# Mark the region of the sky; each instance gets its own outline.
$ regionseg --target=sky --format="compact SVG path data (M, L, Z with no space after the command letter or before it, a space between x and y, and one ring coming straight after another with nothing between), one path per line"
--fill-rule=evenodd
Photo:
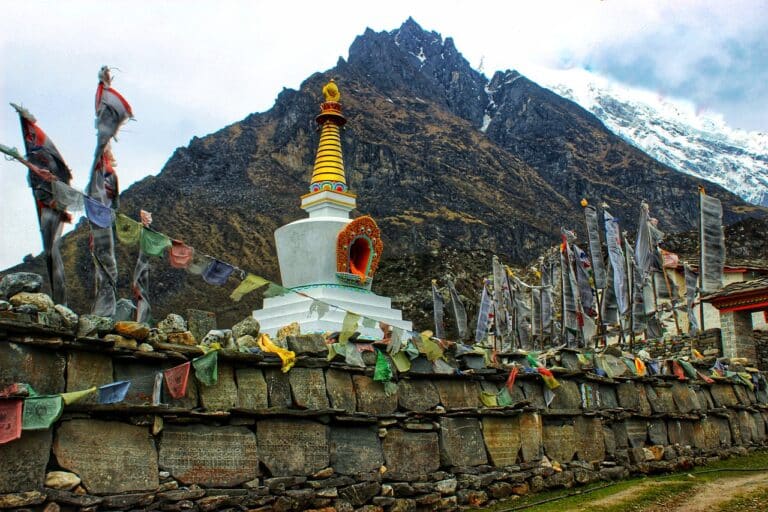
M490 76L495 70L516 69L535 80L539 72L577 68L601 75L617 85L641 89L693 105L704 114L721 116L732 128L768 132L768 11L765 1L649 0L486 1L478 4L452 0L367 2L362 0L325 2L211 1L62 1L6 0L0 20L0 143L23 148L17 116L7 103L20 103L31 111L74 171L73 187L85 188L95 143L93 100L100 66L115 67L113 85L131 103L136 119L123 127L114 148L122 189L146 176L158 173L176 148L187 145L193 136L205 136L252 113L268 110L283 87L297 88L311 73L331 68L367 26L377 31L397 29L410 15L424 28L450 37L469 62ZM34 207L22 165L0 159L0 270L42 250Z

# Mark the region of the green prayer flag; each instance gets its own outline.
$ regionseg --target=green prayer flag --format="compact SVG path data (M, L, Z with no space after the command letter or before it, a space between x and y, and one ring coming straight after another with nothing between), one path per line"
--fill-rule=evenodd
M138 243L141 237L142 225L138 222L123 214L118 213L115 222L115 233L119 241L123 244L132 246Z
M218 351L212 351L202 356L192 360L192 364L195 370L195 376L201 383L207 386L212 386L216 384L218 379L218 366L217 368Z
M690 362L679 360L681 361L678 361L683 368L683 369L685 373L689 378L694 379L698 378L698 374L693 366Z
M60 394L65 404L68 405L72 404L93 393L97 392L97 388L95 386L87 389L71 392Z
M339 337L339 342L343 344L348 342L349 338L353 335L357 328L358 323L361 317L354 313L350 312L346 312L344 317L341 331Z
M270 283L267 289L264 293L264 297L269 298L283 295L289 292L290 290L274 283Z
M536 368L540 366L540 364L536 357L532 354L527 354L526 357L531 367Z
M498 407L497 394L490 392L486 391L482 391L480 395L481 402L487 407Z
M395 354L391 356L394 363L397 369L400 373L408 372L411 368L411 362L408 356L405 351L400 351Z
M405 347L404 351L411 360L416 359L419 355L419 351L415 345L414 345L413 341L409 339Z
M142 228L140 238L140 246L143 253L150 256L162 256L165 250L172 245L170 238L163 234L147 228Z
M505 407L513 405L513 401L510 393L506 386L503 386L497 395L497 400L498 406Z
M377 350L377 355L373 379L375 381L390 381L392 378L392 370L386 357L380 350Z
M45 396L38 396L26 398L24 404L22 427L25 430L44 430L50 428L60 417L63 411L63 398L59 395L49 395Z

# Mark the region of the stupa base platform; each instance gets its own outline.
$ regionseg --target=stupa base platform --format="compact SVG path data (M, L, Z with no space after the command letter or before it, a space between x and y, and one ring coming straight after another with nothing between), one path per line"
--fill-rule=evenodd
M402 311L391 308L391 299L358 288L336 285L318 285L298 288L294 289L307 295L305 296L293 293L264 299L264 309L253 311L253 317L261 324L261 332L274 336L281 327L297 322L302 334L341 331L346 311L350 311L360 315L408 330L412 330L412 322L402 319ZM367 339L382 339L384 333L377 327L365 327L361 323L356 330L361 333L360 338ZM323 308L323 304L317 304L314 299L342 308Z

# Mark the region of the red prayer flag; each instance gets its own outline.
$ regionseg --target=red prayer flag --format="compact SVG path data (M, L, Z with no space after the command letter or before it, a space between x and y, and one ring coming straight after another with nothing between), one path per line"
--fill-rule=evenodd
M506 386L510 392L512 392L516 378L517 375L520 369L516 366L511 369L508 378L506 382Z
M0 445L4 444L19 438L21 436L22 424L23 400L19 399L11 400L0 400Z
M186 393L188 378L190 370L190 361L183 364L169 369L168 369L163 372L166 385L172 398L177 399L184 397Z
M673 373L678 379L679 380L684 380L686 379L684 371L682 367L677 361L673 360L672 361L672 367Z
M189 267L192 262L194 254L194 249L183 242L179 240L172 240L172 246L168 252L169 262L172 267L185 269Z

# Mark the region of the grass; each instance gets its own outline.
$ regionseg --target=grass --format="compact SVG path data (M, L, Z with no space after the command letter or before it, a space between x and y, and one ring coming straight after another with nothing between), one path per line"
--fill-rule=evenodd
M733 469L751 469L768 468L768 451L759 451L744 457L734 457L702 467L698 467L691 471L651 477L638 477L614 483L607 486L605 482L600 482L586 486L545 492L505 501L488 508L474 509L498 512L525 506L537 512L559 512L585 510L592 512L637 512L661 509L681 504L701 486L712 480L746 475L750 473L729 471ZM761 489L753 493L735 498L723 506L721 510L768 510L766 506L755 507L753 503L768 504L768 489ZM594 503L616 495L615 503L600 505ZM617 493L626 493L626 498L622 499ZM536 504L547 500L553 500L546 503ZM631 490L639 487L636 493Z

